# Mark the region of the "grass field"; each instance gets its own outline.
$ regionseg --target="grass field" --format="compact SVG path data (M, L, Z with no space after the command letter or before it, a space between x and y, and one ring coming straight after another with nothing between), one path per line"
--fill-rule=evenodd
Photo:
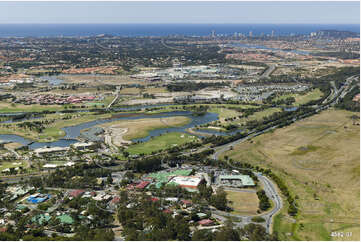
M0 102L0 113L5 112L40 112L46 110L51 111L55 111L64 110L64 106L58 105L46 105L34 104L30 105L18 104L13 104L6 102Z
M143 153L146 154L150 154L151 152L172 147L186 143L198 140L196 137L188 134L175 132L171 132L173 133L167 133L160 136L157 136L146 142L133 145L132 145L126 150L131 154L139 154Z
M248 108L256 108L258 107L254 105L234 104L188 104L186 105L176 105L166 106L159 110L152 111L152 113L165 112L167 112L179 110L183 110L183 107L199 106L200 105L209 107L208 112L212 112L217 113L221 115L220 117L223 118L227 118L237 116L238 116L242 113L237 112L234 110L229 109L229 107Z
M234 214L241 215L257 215L258 206L259 202L258 195L257 197L256 193L241 192L226 190L225 188L225 192L227 193L227 199L233 203L229 206L235 210L230 213Z
M289 94L280 96L276 98L275 97L275 101L285 99L289 97L294 97L295 99L295 101L294 106L298 106L306 103L310 101L320 99L323 93L317 88L303 95L297 94Z
M141 90L142 89L136 88L124 88L120 90L119 93L123 95L136 95L140 94Z
M168 90L166 88L160 87L147 87L143 92L151 94L162 93L168 93Z
M4 169L11 168L21 167L25 168L26 164L25 162L17 161L12 161L10 162L0 162L0 171L3 171Z
M359 126L353 125L351 118L352 112L337 110L328 110L291 125L254 138L250 141L235 146L233 151L229 151L224 154L235 160L244 161L257 165L270 168L283 179L288 186L293 196L298 196L297 202L299 213L293 222L287 214L287 205L275 219L274 229L279 232L281 240L342 240L360 240L360 234L359 228L360 220L360 143ZM331 231L352 232L352 236L340 238L330 238Z
M255 112L255 113L251 115L246 118L237 119L236 121L232 121L232 123L237 124L244 124L248 121L253 120L259 120L276 112L280 112L282 111L281 108L268 108L264 110L259 112Z
M128 128L128 132L122 137L126 140L128 140L145 137L150 133L148 132L155 129L166 128L170 126L175 127L183 126L187 124L191 121L190 118L182 116L177 116L175 117L170 117L159 119L161 118L151 118L134 120L118 121L102 124L101 127L108 127L112 126L112 128Z
M231 109L223 108L213 107L209 109L208 108L208 112L218 113L219 115L219 119L221 122L225 120L223 119L234 117L240 116L241 114L241 113Z

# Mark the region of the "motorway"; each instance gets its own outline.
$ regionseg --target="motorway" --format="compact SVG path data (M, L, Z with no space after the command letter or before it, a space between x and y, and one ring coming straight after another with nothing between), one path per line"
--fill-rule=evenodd
M264 78L268 78L271 73L276 69L276 65L274 64L270 64L268 68L259 78L259 79Z

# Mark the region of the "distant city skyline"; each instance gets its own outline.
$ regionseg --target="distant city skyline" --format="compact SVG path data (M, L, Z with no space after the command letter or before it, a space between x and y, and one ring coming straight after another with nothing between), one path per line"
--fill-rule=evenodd
M307 1L303 2L263 2L259 1L249 2L244 1L228 2L208 2L204 1L200 2L142 2L138 1L132 2L87 2L83 1L79 2L21 2L0 2L0 24L18 24L29 23L52 24L90 24L97 23L101 24L120 23L130 24L151 23L166 23L225 24L231 23L240 24L340 24L360 24L360 2L356 1L331 2L311 2Z

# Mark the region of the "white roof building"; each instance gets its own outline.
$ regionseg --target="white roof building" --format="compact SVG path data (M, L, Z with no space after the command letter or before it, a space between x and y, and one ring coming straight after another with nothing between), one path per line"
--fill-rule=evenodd
M83 142L78 142L71 145L73 146L73 147L77 149L83 149L88 148L94 145L94 143L92 142L87 143Z
M61 152L70 150L69 149L69 147L52 147L48 148L38 148L33 151L38 155L41 154L50 153Z
M174 176L169 182L170 184L173 183L177 184L182 187L187 188L193 188L193 189L197 188L197 187L203 179L202 177L194 176Z

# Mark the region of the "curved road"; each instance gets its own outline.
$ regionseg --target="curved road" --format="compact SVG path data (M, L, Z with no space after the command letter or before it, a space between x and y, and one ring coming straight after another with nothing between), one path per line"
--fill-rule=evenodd
M263 184L264 190L268 198L272 200L274 205L274 207L269 211L259 215L253 216L247 216L235 215L230 213L218 211L213 211L212 213L216 215L234 217L242 219L240 220L242 221L238 222L233 223L238 227L242 227L247 224L252 222L252 218L255 217L261 217L266 221L262 223L265 226L267 234L268 233L272 232L271 231L272 218L278 211L282 209L283 205L283 203L280 195L278 194L276 186L270 179L266 177L259 173L252 171L251 169L235 167L229 163L228 164L229 166L237 170L251 170L254 174Z

